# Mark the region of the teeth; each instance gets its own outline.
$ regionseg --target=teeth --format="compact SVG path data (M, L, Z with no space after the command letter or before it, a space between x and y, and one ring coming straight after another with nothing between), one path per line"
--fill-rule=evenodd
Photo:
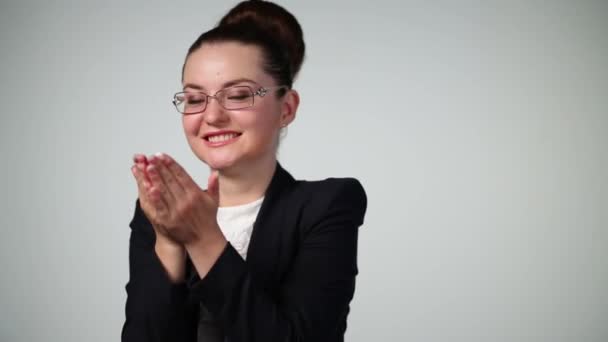
M208 138L209 141L214 143L217 142L221 142L226 141L233 138L237 136L238 135L233 133L231 134L225 134L212 136Z

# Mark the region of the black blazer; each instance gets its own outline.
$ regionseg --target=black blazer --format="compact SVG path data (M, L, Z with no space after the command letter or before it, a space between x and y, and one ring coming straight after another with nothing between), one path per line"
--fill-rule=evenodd
M357 270L357 246L358 228L363 222L367 201L365 193L360 183L353 178L332 178L321 181L297 181L277 163L277 167L266 193L253 229L246 262L229 243L204 279L199 278L191 262L187 262L187 281L179 284L171 284L154 250L155 234L137 200L134 216L130 224L131 230L129 258L130 264L130 278L127 284L126 319L122 332L122 342L165 341L264 341L343 341L349 305L354 293Z

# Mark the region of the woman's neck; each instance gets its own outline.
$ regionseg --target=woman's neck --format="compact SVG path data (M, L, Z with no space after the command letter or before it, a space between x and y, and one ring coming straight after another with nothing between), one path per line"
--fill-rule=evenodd
M249 203L254 201L264 195L275 172L277 162L275 157L266 160L257 162L253 164L241 167L237 170L232 169L220 171L219 176L219 187L220 207L233 206Z

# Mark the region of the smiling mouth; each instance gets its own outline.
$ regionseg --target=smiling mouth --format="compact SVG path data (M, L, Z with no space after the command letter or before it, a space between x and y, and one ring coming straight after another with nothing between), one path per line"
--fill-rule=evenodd
M219 143L231 140L241 135L242 134L234 133L227 133L225 134L221 134L209 136L204 138L206 140L212 143Z

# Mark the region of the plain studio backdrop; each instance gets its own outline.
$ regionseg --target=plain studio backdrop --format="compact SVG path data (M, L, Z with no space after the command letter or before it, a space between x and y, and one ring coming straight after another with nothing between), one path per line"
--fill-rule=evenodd
M357 177L367 190L369 206L359 243L359 275L346 335L348 341L433 341L608 342L608 1L280 1L297 16L303 26L308 50L302 72L294 87L301 93L302 105L282 144L278 159L296 178ZM132 154L163 151L174 156L201 185L206 187L207 169L191 152L184 137L180 117L169 100L180 87L180 70L187 49L200 33L212 27L234 3L230 1L123 2L3 1L0 6L1 213L0 266L0 341L117 341L124 321L125 285L128 279L128 239L137 191L130 170Z

